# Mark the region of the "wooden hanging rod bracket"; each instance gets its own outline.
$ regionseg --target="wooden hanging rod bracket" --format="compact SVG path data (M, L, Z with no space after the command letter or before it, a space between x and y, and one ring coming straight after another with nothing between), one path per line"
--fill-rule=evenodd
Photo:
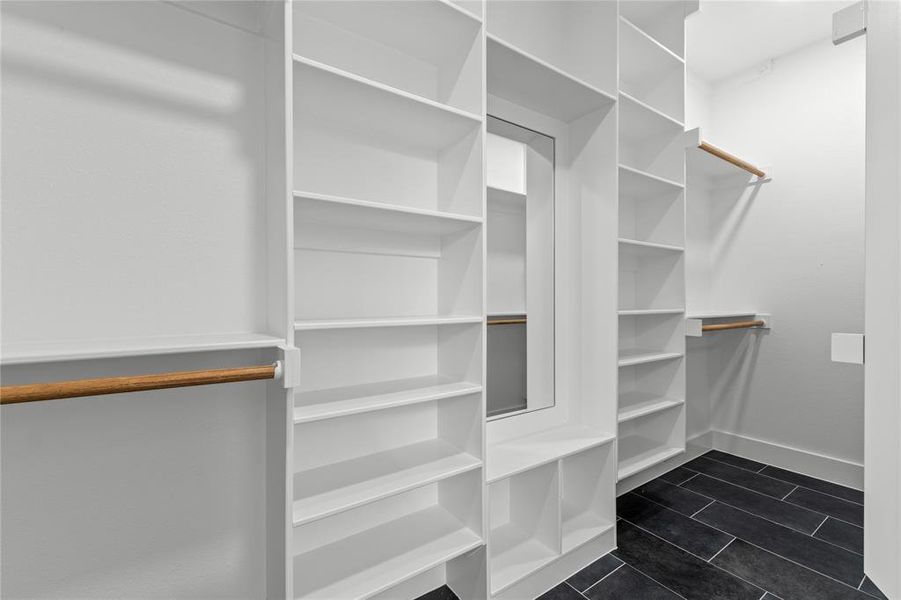
M230 368L173 372L145 375L96 378L21 385L0 386L0 405L110 394L156 390L185 387L281 378L283 369L282 361L273 364Z
M703 150L750 173L760 178L764 178L766 174L762 170L748 162L741 159L731 154L704 141L701 141L698 147Z

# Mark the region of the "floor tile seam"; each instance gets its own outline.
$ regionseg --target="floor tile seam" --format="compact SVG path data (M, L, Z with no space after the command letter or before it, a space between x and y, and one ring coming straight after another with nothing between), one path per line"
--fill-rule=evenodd
M812 537L816 537L816 534L825 522L830 518L827 514L826 516L823 520L817 527L810 535Z
M623 565L617 568L617 570L621 567L626 565L633 569L640 574L675 595L680 599L687 600L686 597L665 585L653 577L652 577L643 571L637 566L629 563L623 560ZM590 587L594 587L597 583L596 584ZM612 575L612 571L611 573L608 575ZM669 543L664 540L664 542Z
M562 583L567 586L578 594L581 597L586 599L584 600L591 600L571 584L567 581L564 580ZM555 588L550 588L553 589Z
M788 500L783 500L787 503L816 513L823 514L834 519L843 523L857 527L863 529L863 526L851 522L820 511L817 511L791 501L790 499Z
M701 557L688 550L685 549L626 519L621 519L638 529L658 539L665 544L670 545L690 555L708 565L728 575L746 583L760 590L764 589L758 585L753 583L734 573L712 563L708 562ZM629 565L647 576L640 568L631 564ZM730 536L732 535L722 531L720 532Z
M798 485L794 485L796 486L781 498L782 501L786 501L784 500L795 491L801 487Z
M584 595L591 589L612 575L626 564L626 562L619 559L621 564L605 575L599 580L592 584L581 593Z
M729 466L753 473L762 474L759 472L771 465L765 464L758 470L756 471L735 465L716 458L711 457L705 454L701 454L696 458L704 458Z
M706 561L709 563L717 556L722 552L738 538L734 536L733 535L731 540L730 540L719 550L709 559Z

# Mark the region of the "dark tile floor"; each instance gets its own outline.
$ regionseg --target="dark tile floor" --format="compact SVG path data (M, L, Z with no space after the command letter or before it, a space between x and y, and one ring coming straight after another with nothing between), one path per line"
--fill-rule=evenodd
M863 494L859 491L714 450L620 497L617 503L617 548L541 596L538 600L867 600L885 598L863 574ZM455 596L445 587L423 597L429 600L450 600Z

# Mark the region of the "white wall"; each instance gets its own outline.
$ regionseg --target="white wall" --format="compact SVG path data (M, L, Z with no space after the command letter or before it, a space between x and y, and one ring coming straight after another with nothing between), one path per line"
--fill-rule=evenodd
M863 331L865 51L863 38L835 48L827 39L771 61L770 68L743 73L714 86L710 98L708 122L700 124L707 140L765 167L772 167L773 181L711 206L708 237L711 255L708 308L721 310L753 308L773 315L775 327L770 334L720 333L712 340L707 362L713 429L817 454L859 465L863 462L863 370L858 366L836 364L829 361L829 333ZM862 484L862 469L852 467L813 474L858 485ZM695 107L688 114L703 116L705 106ZM810 464L785 465L811 470Z

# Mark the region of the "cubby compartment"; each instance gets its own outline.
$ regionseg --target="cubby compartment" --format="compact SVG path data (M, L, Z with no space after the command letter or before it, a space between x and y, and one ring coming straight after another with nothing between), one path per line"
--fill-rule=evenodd
M684 452L685 448L685 404L679 404L666 410L621 423L619 428L618 447L618 478L621 480Z
M672 119L626 93L621 92L619 111L619 141L620 163L645 175L647 179L659 178L669 183L681 186L684 182L685 141L684 128L681 122ZM649 181L644 185L649 188L660 182Z
M630 0L619 4L621 16L650 36L661 45L679 57L684 59L686 2L667 0Z
M481 367L482 348L481 327L477 323L465 325L434 325L313 330L298 332L296 342L302 353L305 373L296 392L294 418L296 423L320 420L480 392L482 388Z
M552 561L560 554L560 503L558 466L556 461L489 484L489 494L491 531L489 545L490 587L492 595L500 592Z
M670 357L684 353L685 338L684 333L684 315L680 313L664 313L662 314L637 314L633 315L625 314L619 316L619 356L620 364L627 364L639 360L646 361L652 358Z
M684 59L662 44L625 16L621 16L619 23L619 89L679 122L684 121L685 67Z
M607 444L561 459L562 493L562 551L568 552L597 537L613 527L615 520L615 499L614 495L616 476L613 444Z
M616 85L616 3L606 2L506 0L488 2L486 23L489 35L526 53L554 68L600 90L614 90Z
M294 448L294 524L300 524L322 518L391 495L479 468L481 464L481 399L479 393L465 396L424 402L356 415L296 425Z
M337 2L326 0L300 0L293 3L293 29L294 51L296 55L426 99L475 113L481 112L481 23L476 16L443 0L423 0L412 2L397 0L349 0Z
M463 474L388 497L332 516L307 523L295 528L293 539L294 597L299 599L314 598L361 598L376 595L478 548L482 543L481 470L474 470Z
M621 170L620 175L619 204L619 234L620 238L665 245L683 247L685 243L685 212L684 193L682 188L664 185L656 186L654 181L628 170Z
M295 189L301 196L314 195L480 217L483 198L481 118L368 83L309 61L294 60L294 169Z
M368 597L369 600L386 600L413 599L424 596L445 585L450 589L459 600L488 600L486 547L483 545L477 548L401 582L382 592Z
M620 310L684 309L684 256L680 248L621 240L619 246L619 304Z
M682 360L675 358L669 360L625 366L619 369L618 393L618 422L623 423L683 404L685 389L685 372Z
M401 226L402 218L380 220L370 218L346 224L342 221L326 218L312 206L316 201L299 201L295 217L295 282L300 293L295 294L295 314L298 321L313 323L324 320L367 319L425 316L480 316L482 304L481 284L482 274L482 232L477 223L463 219L435 219L431 229L424 225L416 228Z

